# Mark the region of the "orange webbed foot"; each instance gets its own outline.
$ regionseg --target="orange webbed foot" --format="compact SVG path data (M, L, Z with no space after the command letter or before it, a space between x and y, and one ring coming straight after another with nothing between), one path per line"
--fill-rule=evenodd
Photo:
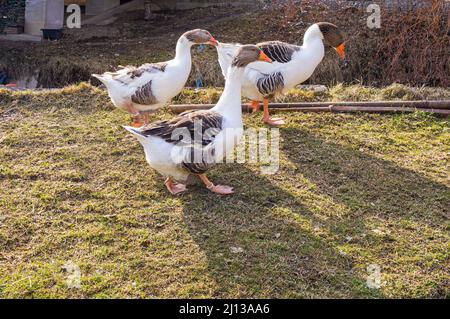
M171 194L176 195L186 191L187 189L186 185L179 183L176 182L170 179L167 179L165 183L166 188L168 189Z
M223 195L229 195L234 193L233 187L232 187L225 185L213 185L210 187L208 187L209 190L215 193Z
M134 119L132 125L133 127L138 128L142 126L143 124L139 119L135 120L137 119Z
M282 118L274 118L268 117L270 118L264 118L263 121L265 123L272 126L280 126L285 124L286 123L284 119Z

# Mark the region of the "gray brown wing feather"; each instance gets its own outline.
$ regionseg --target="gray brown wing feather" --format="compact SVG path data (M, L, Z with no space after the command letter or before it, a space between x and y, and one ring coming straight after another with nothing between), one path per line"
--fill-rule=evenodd
M154 95L152 89L152 82L151 80L145 84L137 89L133 95L131 97L132 102L137 104L144 105L151 105L159 103L157 99Z
M189 147L190 155L189 160L182 161L181 165L193 174L201 174L205 172L211 167L214 148L209 146L216 136L222 129L222 125L223 117L215 111L196 110L194 111L187 111L170 120L159 121L146 125L139 133L145 136L156 136L161 138L170 143L185 147ZM188 143L183 142L183 136L180 132L189 132L190 136ZM195 157L195 152L201 152L202 155ZM177 133L177 129L182 130Z
M296 51L300 50L300 47L288 43L277 41L267 41L269 42L264 42L257 44L268 57L275 61L282 63L286 63L292 60L292 56Z
M158 101L154 94L152 90L152 81L150 81L138 88L135 92L131 97L132 102L137 104L144 105L150 105L157 104ZM159 63L148 63L143 65L139 67L127 66L128 70L127 75L130 79L134 79L140 77L145 73L164 72L168 62L161 62Z
M165 70L168 64L168 62L161 62L157 63L148 63L144 64L140 67L128 66L129 70L127 74L133 79L137 77L139 77L143 74L147 72L150 73L161 72L165 72Z
M187 159L180 164L191 173L194 174L202 174L209 170L214 164L213 159L214 153L214 149L210 148L206 149L198 146L199 145L193 145L190 149L190 153ZM195 158L196 154L198 154L198 159Z
M150 63L144 64L139 67L134 66L130 65L126 66L119 66L119 70L115 72L107 72L115 80L126 84L130 79L132 80L138 77L141 77L145 72L149 73L164 72L169 62L160 62L158 63ZM128 69L126 73L123 72L124 69Z
M258 90L264 97L271 98L278 93L281 92L284 86L284 78L281 72L276 72L268 75L264 75L260 78L258 80L256 85Z

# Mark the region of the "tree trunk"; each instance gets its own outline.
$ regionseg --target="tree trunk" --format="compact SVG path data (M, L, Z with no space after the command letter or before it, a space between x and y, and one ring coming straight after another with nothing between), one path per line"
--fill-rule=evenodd
M145 20L149 20L150 19L152 15L151 10L150 0L145 0L144 3L144 9L145 13L144 18Z

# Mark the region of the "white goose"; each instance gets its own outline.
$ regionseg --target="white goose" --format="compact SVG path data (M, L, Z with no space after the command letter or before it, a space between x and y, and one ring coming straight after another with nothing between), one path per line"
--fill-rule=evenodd
M164 105L181 91L185 85L191 70L191 47L195 44L207 44L218 45L217 41L207 30L196 29L184 33L177 41L175 58L169 61L156 63L148 63L139 67L129 66L123 68L115 72L106 72L101 75L95 74L91 75L98 79L106 86L109 95L114 105L119 108L126 110L134 116L135 126L140 126L140 118L142 114L146 125L148 122L148 113L153 112Z
M278 41L265 42L257 44L263 51L266 55L274 61L272 64L268 64L256 62L248 66L245 71L242 88L242 95L251 100L254 111L258 110L259 106L259 102L264 101L264 112L263 121L271 125L280 125L284 124L284 120L280 118L271 118L269 115L268 100L279 94L284 94L292 88L308 79L323 59L325 51L324 44L332 46L342 58L345 58L345 51L344 38L342 33L337 26L326 22L320 22L309 27L305 33L302 46L294 45ZM226 79L226 71L231 62L233 54L242 44L234 44L220 43L216 48L218 52L218 59L224 76Z
M233 193L233 188L225 185L215 185L206 177L205 172L214 164L222 161L225 156L234 149L235 144L242 137L243 129L241 102L241 87L245 66L252 62L259 60L270 62L272 61L255 45L243 45L237 51L228 69L224 91L217 104L210 110L201 110L184 112L170 120L155 122L139 128L135 128L128 126L123 127L136 137L143 146L147 161L151 167L167 178L165 184L168 190L173 194L177 194L186 190L185 184L190 176L197 175L210 191L224 195Z

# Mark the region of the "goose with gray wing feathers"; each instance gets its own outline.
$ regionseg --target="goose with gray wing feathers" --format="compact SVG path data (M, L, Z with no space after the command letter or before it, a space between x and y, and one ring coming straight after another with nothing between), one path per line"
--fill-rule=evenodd
M141 114L144 119L144 124L148 124L148 114L155 111L163 106L181 91L185 85L191 70L191 55L190 48L196 44L208 44L217 45L217 41L208 31L200 29L196 29L184 33L177 41L175 58L166 62L152 63L148 63L139 67L129 66L123 68L115 72L106 72L100 75L94 73L92 76L98 79L106 86L109 95L114 105L131 113L134 117L135 126L141 126Z
M238 49L229 66L224 90L217 104L210 110L187 111L169 120L155 122L139 128L135 128L127 126L125 128L134 135L143 146L147 162L153 168L161 174L166 177L165 186L174 195L186 191L186 183L191 176L198 176L208 189L213 192L224 195L234 193L233 188L225 185L215 185L207 178L206 173L215 163L222 162L226 155L232 152L237 142L241 139L243 132L243 126L241 104L241 85L245 67L250 63L258 60L268 62L272 61L255 45L244 45Z
M328 45L334 48L341 58L345 58L345 51L344 36L337 26L333 24L325 22L322 22L311 25L307 30L303 39L303 45L299 46L283 42L277 41L262 42L257 44L263 51L266 55L274 61L271 65L257 62L251 64L246 67L242 87L242 95L251 100L253 109L256 111L259 107L260 102L263 102L264 108L263 121L270 125L280 125L284 124L284 120L280 118L271 118L269 115L269 100L280 94L284 94L297 85L307 80L313 73L324 57L325 51L324 45ZM224 77L226 78L225 71L230 64L232 55L241 45L237 44L219 43L216 47L218 54L218 58Z

